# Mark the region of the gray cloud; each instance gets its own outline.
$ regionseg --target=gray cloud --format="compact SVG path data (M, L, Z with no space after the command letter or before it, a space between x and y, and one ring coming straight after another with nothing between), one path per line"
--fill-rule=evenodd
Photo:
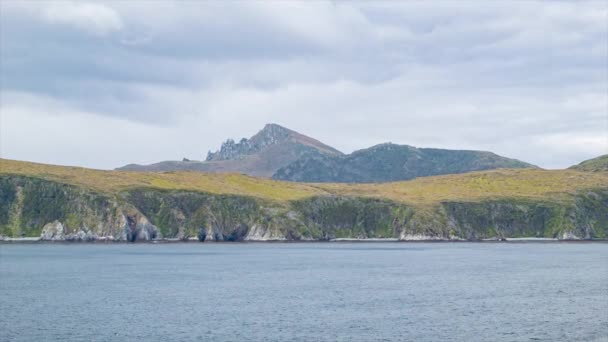
M131 162L147 163L165 159L202 158L208 149L214 149L224 138L250 136L266 122L278 122L348 151L387 141L423 146L490 150L551 168L566 166L608 150L608 65L608 5L604 2L411 2L309 3L287 2L69 2L4 2L0 3L1 152L3 157L108 168Z

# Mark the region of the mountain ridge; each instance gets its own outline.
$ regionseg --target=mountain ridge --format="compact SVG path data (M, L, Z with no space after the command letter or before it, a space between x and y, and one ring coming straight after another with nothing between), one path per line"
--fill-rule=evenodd
M497 155L491 152L466 150L454 150L431 148L419 148L407 145L384 143L346 154L313 138L276 124L266 124L264 128L248 139L243 137L239 142L228 138L216 152L208 151L205 161L167 161L146 165L129 164L115 170L142 171L181 171L186 170L217 173L234 172L247 174L252 176L303 182L339 182L354 183L385 182L403 180L426 176L502 168L532 168L537 166Z
M419 148L408 145L401 145L390 143L383 143L345 155L335 156L324 156L301 159L279 170L273 175L274 179L304 182L339 182L354 183L385 182L405 180L420 177L504 168L536 168L536 166L517 160L500 156L492 152L468 150L453 150L433 148Z

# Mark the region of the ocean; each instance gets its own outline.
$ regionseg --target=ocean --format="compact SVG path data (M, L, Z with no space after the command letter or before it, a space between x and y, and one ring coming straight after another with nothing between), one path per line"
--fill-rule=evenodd
M337 243L174 243L152 244L0 244L0 341L13 341L608 341L608 243L447 243L341 242Z

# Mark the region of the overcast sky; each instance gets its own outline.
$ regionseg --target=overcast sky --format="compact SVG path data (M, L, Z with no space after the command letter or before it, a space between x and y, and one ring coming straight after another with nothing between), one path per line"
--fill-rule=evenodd
M439 2L251 2L147 1L69 2L1 0L0 5L0 154L3 158L110 169L129 163L149 163L183 158L204 159L208 150L216 150L224 139L250 137L269 122L281 124L347 152L386 142L426 147L487 150L549 168L562 168L608 151L608 2L459 1Z

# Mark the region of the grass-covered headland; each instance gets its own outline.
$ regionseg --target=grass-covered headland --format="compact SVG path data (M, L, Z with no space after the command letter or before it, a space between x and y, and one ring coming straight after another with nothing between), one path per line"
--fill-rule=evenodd
M194 172L147 173L123 171L106 171L5 160L0 160L0 235L7 237L40 237L61 240L144 240L164 238L211 240L309 240L343 238L460 239L530 237L608 239L608 172L591 172L572 170L508 169L429 177L400 182L373 184L320 184L284 182L235 174L210 174Z

